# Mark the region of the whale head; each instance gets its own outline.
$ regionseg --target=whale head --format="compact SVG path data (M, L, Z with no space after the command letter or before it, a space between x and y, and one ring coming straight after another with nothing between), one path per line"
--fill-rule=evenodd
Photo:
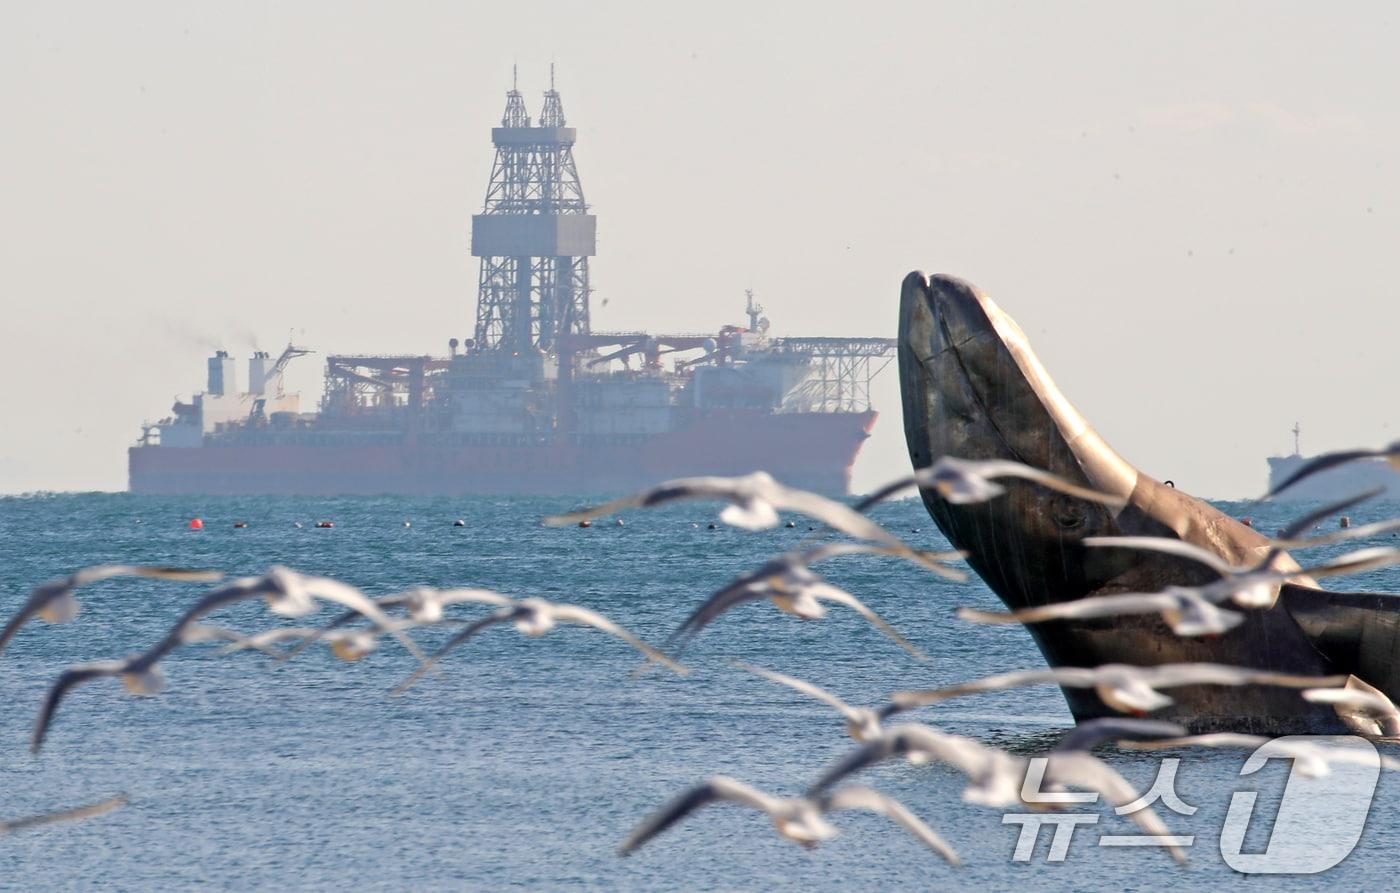
M1126 507L1113 507L1065 495L1022 480L1001 480L1006 495L982 503L953 506L927 490L921 494L931 515L955 548L967 551L969 563L1010 608L1023 608L1111 591L1154 591L1167 584L1194 585L1214 579L1214 572L1180 558L1082 546L1085 537L1133 535L1174 536L1212 550L1237 563L1261 556L1267 545L1261 536L1201 501L1149 478L1112 449L1058 389L1017 324L986 295L957 278L914 272L903 281L898 349L906 440L914 467L926 467L943 455L967 459L1012 460L1051 472L1076 484L1127 500Z

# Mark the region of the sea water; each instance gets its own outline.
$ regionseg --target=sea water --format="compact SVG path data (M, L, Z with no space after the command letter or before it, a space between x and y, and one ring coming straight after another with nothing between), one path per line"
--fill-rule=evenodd
M1045 827L1029 861L1013 860L1020 829L1003 811L963 802L965 779L949 767L888 763L859 779L902 800L960 851L965 865L953 869L884 817L852 812L833 817L842 835L808 852L777 837L763 815L734 805L708 806L625 859L615 849L638 822L687 787L713 774L726 774L776 794L796 794L853 745L831 708L731 666L738 659L814 681L854 704L876 704L894 690L941 685L1045 663L1024 629L973 626L954 618L956 606L1001 607L981 581L953 584L898 560L854 556L819 566L828 579L856 594L932 657L921 664L852 612L835 605L820 622L801 622L761 602L736 608L703 632L684 655L689 678L657 670L632 679L640 657L624 643L594 630L562 627L537 640L497 626L447 656L440 670L398 698L388 694L416 665L391 639L359 663L342 663L318 646L282 666L253 651L217 657L214 646L187 646L164 662L168 688L157 697L133 698L113 679L80 686L61 705L41 755L28 754L29 735L49 683L70 664L123 657L152 645L201 591L201 586L140 579L112 579L80 591L82 614L69 625L26 625L0 657L0 821L127 793L130 805L105 817L0 836L0 889L622 890L1107 889L1210 888L1245 879L1221 859L1220 827L1235 791L1258 790L1262 816L1288 777L1286 761L1241 778L1246 751L1192 750L1181 754L1175 789L1193 816L1156 806L1173 833L1195 835L1185 869L1156 846L1104 848L1098 838L1137 832L1110 807L1073 807L1101 817L1074 830L1064 861L1047 861L1052 827ZM625 527L600 518L590 529L542 527L541 517L582 505L578 498L407 499L157 498L114 493L0 498L0 607L8 615L40 581L100 562L166 564L256 574L275 564L338 578L378 595L415 585L474 586L585 604L659 644L710 591L808 535L808 522L757 533L710 526L717 507L697 504L623 513ZM953 701L910 718L1027 755L1046 749L1073 723L1057 688L1037 687ZM1383 775L1360 844L1339 866L1318 877L1249 877L1250 888L1392 888L1400 783ZM948 548L918 501L908 500L879 507L875 518L922 548ZM1158 776L1161 756L1106 748L1099 754L1143 790ZM248 603L207 619L247 632L289 622ZM1300 507L1220 504L1271 533ZM1400 572L1379 570L1335 587L1400 592ZM1400 507L1377 505L1352 511L1356 524L1389 516ZM1264 849L1270 818L1250 829L1250 846ZM414 636L430 648L451 632L425 629ZM448 613L471 618L486 609L459 605Z

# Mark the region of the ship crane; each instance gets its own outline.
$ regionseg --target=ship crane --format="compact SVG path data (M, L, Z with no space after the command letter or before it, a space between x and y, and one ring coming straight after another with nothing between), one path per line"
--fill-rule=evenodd
M290 342L268 372L264 380L276 382L276 395L280 397L284 396L284 390L282 374L292 359L311 354L313 350L297 347Z

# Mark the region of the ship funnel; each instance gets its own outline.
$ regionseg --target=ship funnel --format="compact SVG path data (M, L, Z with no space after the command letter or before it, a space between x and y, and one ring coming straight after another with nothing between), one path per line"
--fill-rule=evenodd
M264 395L267 391L267 383L274 373L275 364L267 351L255 351L248 361L248 393L256 395Z
M207 393L216 396L238 393L237 388L235 360L224 350L218 350L214 356L208 359L208 372Z

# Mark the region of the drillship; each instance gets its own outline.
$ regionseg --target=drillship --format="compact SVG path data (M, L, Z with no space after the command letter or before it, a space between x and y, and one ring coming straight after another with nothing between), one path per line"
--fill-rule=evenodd
M1276 497L1282 500L1326 500L1339 499L1376 489L1382 489L1381 498L1395 500L1400 498L1400 475L1386 460L1377 458L1355 461L1324 471L1305 479ZM1302 456L1300 445L1300 426L1295 423L1292 432L1294 436L1294 449L1292 455L1268 457L1270 490L1280 484L1313 457Z
M129 453L129 485L132 492L159 494L374 494L597 493L638 488L677 476L768 471L787 483L828 493L848 492L851 467L877 418L870 404L870 381L894 357L893 339L769 336L769 322L749 292L746 325L727 325L710 334L655 335L640 331L596 332L590 326L589 258L595 254L596 218L585 201L573 154L577 130L567 125L552 75L540 117L532 122L520 91L510 89L501 125L492 129L495 157L483 211L472 218L471 253L481 259L475 329L470 339L449 338L446 355L328 355L319 412L302 412L298 396L284 392L283 371L307 349L290 345L277 358L260 351L247 360L247 390L238 388L238 361L223 350L209 359L206 389L173 406L172 416L146 426Z

